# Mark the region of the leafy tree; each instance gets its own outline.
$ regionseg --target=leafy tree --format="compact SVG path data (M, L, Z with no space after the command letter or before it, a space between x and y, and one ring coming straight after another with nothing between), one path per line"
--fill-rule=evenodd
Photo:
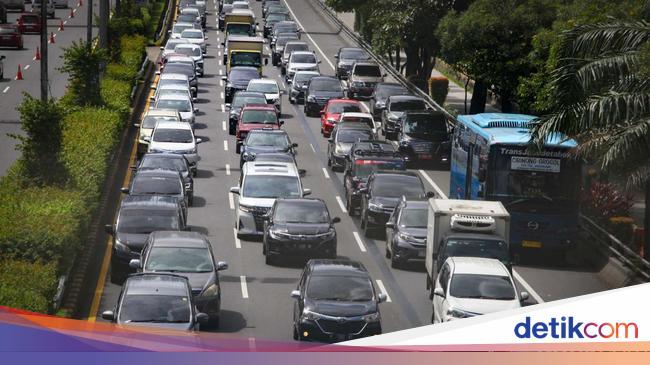
M69 74L69 84L68 86L74 101L77 105L102 105L102 99L100 93L100 73L102 64L108 61L108 56L106 51L97 47L88 47L85 42L73 42L71 46L65 49L62 57L64 61L62 66L58 70Z

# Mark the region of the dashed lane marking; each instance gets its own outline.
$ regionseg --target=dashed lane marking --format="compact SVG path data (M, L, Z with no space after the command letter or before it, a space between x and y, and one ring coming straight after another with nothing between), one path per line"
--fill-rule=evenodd
M326 168L322 168L323 173L326 179L330 179L329 173L328 173Z
M229 164L226 164L226 175L231 175L230 166Z
M228 194L229 206L231 210L234 210L235 208L234 199L233 194L229 192Z
M387 291L382 281L378 279L377 278L376 282L381 292L385 294L387 298L386 301L386 302L390 302L392 301L390 296Z
M241 249L241 242L239 238L237 238L237 228L233 228L234 235L235 241L235 247L239 249L240 247Z
M10 88L10 86L7 86L3 91L3 93L7 93Z
M246 276L242 275L241 277L240 275L240 280L242 295L243 298L249 298L248 291L247 287Z
M222 121L222 130L225 131L227 130L226 123L226 121Z
M355 240L359 247L362 253L367 251L360 236L358 232L354 231L353 234Z
M342 200L340 196L339 197L337 194L336 199L343 213L347 213L347 208L346 210L345 205Z
M224 151L228 151L228 142L229 141L225 140L223 142Z

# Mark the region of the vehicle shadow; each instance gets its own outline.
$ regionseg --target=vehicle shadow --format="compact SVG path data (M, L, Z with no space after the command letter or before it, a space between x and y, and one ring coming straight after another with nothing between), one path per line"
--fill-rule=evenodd
M199 208L201 207L205 207L206 205L206 199L202 198L204 197L197 196L195 195L193 199L193 204L191 207Z
M197 178L209 178L214 176L214 173L210 170L198 169L197 172Z
M199 138L201 138L202 142L202 143L209 142L210 140L210 138L206 136L201 136L197 135L194 137Z
M207 127L208 126L204 123L201 123L197 122L194 124L194 128L195 130L206 129Z
M223 309L221 310L219 326L218 328L211 328L201 331L204 332L214 332L231 333L238 332L242 330L247 327L247 323L246 319L242 313L229 310Z
M189 227L190 231L200 233L206 236L209 236L209 232L207 228L200 226L188 225L188 229ZM195 197L195 205L193 206L196 206L197 202L197 197Z

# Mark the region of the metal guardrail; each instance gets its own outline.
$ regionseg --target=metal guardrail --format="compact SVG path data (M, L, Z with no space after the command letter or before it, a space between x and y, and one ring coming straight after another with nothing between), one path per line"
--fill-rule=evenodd
M166 3L166 8L165 15L163 19L159 24L155 34L154 39L157 42L161 40L161 37L165 37L167 29L170 23L173 18L173 13L176 8L175 3L176 5L176 0L167 0Z

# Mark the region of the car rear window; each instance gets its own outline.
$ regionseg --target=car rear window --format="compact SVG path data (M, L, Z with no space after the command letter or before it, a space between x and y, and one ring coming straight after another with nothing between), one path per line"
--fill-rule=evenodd
M354 70L354 74L358 76L377 77L381 77L381 71L379 67L374 65L357 65Z

